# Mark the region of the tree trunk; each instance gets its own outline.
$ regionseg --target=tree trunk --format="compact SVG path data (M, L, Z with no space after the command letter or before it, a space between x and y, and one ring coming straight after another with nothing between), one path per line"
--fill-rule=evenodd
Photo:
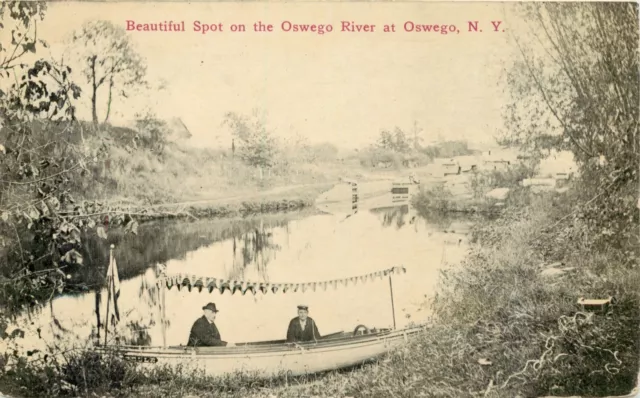
M98 126L97 107L97 90L98 86L96 82L96 69L95 71L96 55L91 58L91 64L92 86L92 119L94 126Z
M105 118L104 123L107 123L109 118L110 114L112 99L112 90L114 85L113 78L113 74L112 74L110 79L109 86L108 101L107 106L107 110Z

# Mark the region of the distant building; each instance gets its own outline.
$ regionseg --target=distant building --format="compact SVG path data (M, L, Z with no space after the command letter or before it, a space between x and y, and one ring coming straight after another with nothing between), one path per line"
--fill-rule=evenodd
M457 163L460 167L462 173L468 173L477 170L480 162L477 156L469 155L464 156L458 156L454 158Z
M457 161L453 158L434 158L434 164L435 166L443 176L452 175L456 175L461 173L461 168Z
M192 136L192 134L184 123L181 118L176 117L165 121L169 130L169 133L167 139L173 142L188 141Z
M167 141L176 143L188 141L192 137L192 133L190 131L181 119L177 117L166 119L156 119L165 124L167 136L166 137ZM127 127L132 129L137 130L137 120L130 120L130 121L123 123L123 127Z

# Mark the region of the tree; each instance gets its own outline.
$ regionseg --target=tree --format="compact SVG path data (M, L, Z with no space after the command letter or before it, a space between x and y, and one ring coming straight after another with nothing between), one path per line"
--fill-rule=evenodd
M396 127L394 131L394 142L393 149L397 152L403 153L407 153L411 151L411 145L410 145L406 135L400 128Z
M75 121L75 107L72 101L79 98L81 91L70 79L71 68L46 59L39 59L29 66L24 60L26 54L35 54L39 48L47 47L47 43L37 37L37 23L44 18L47 4L36 2L8 2L0 4L0 19L4 25L12 29L11 37L4 36L0 43L0 81L2 85L0 92L0 165L2 172L0 183L0 236L4 244L0 251L0 307L10 312L36 301L42 289L60 289L64 284L64 274L60 269L61 265L83 263L77 248L79 231L58 216L69 202L69 175L82 172L86 163L82 152L66 144L68 140L77 139L79 135L70 133ZM65 135L64 140L55 135Z
M410 151L411 147L405 133L398 127L395 127L393 133L387 130L382 130L379 137L377 142L377 146L381 149L383 149L401 153L406 153Z
M413 148L416 152L417 151L421 148L421 144L423 140L423 138L420 134L422 133L422 129L419 127L418 122L414 120L413 127Z
M79 57L83 65L83 71L91 90L91 97L92 119L95 126L99 123L98 114L98 94L104 86L107 92L106 108L104 122L108 122L112 108L112 101L115 94L127 99L129 91L139 86L145 86L146 64L134 47L124 28L115 25L107 21L91 21L84 24L80 30L73 33L71 40L72 47L76 50L75 56Z
M394 146L394 140L393 136L390 131L384 130L380 132L380 135L377 142L378 147L383 148L381 149L393 150Z
M251 117L231 112L226 114L223 124L230 128L234 137L237 141L236 150L241 159L246 163L259 169L261 178L262 178L264 169L271 168L274 164L275 158L277 151L277 142L273 135L266 127L261 117L254 111Z
M602 242L609 246L618 246L632 242L637 246L638 235L636 229L638 214L636 207L640 149L638 132L640 79L638 65L638 47L640 36L637 28L638 4L628 3L530 3L519 8L522 17L528 22L526 29L513 35L513 41L519 57L507 74L507 82L512 99L506 113L509 129L513 135L513 141L519 142L527 149L568 149L572 151L582 176L581 192L584 196L584 204L576 215L592 226L591 234L594 244Z
M525 143L533 144L538 136L556 131L570 143L569 147L581 164L586 165L590 158L602 156L611 161L611 171L624 169L630 164L638 162L640 154L638 150L638 52L637 5L633 3L555 4L527 4L522 11L533 26L526 33L514 36L514 42L521 56L507 76L513 100L508 112L510 127Z
M102 224L105 217L114 215L106 206L90 201L78 201L75 196L82 193L87 184L92 183L90 164L104 161L106 154L102 146L90 147L84 141L83 124L75 118L75 102L80 99L81 89L73 82L71 67L46 58L30 60L48 45L37 36L37 23L45 18L46 2L15 2L0 3L0 23L12 31L11 35L0 36L0 195L0 319L1 330L5 317L35 305L43 304L67 288L87 288L83 281L73 279L72 274L85 263L84 258L86 237L89 233L106 238L106 231ZM135 221L123 214L109 218L109 225L116 226L125 222L125 216L130 230L135 233Z
M158 118L156 114L149 110L136 115L135 127L138 133L136 138L142 146L158 154L162 154L167 144L169 134L169 127L167 122Z

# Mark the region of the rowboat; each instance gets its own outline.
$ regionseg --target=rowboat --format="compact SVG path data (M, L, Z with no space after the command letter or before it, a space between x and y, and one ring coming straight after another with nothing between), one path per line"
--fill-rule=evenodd
M421 331L421 326L397 331L384 330L367 334L338 333L310 343L287 343L283 340L279 341L239 343L232 347L188 347L176 346L164 348L160 347L146 347L124 346L119 348L126 360L138 363L141 367L149 369L160 366L179 367L191 371L201 371L212 376L242 372L258 377L273 377L281 375L296 376L352 367L377 358L402 344Z
M253 377L270 377L282 375L296 376L352 367L374 359L400 346L410 338L416 336L424 327L418 326L396 330L395 314L393 299L392 275L407 272L403 267L397 267L348 278L316 282L294 283L271 283L240 281L190 275L162 276L156 280L162 330L162 346L109 345L107 338L109 323L113 325L117 317L118 277L112 246L107 276L107 287L109 294L104 344L95 348L100 352L116 352L128 361L135 362L145 369L166 366L204 372L209 375L215 376L240 372L250 373ZM237 343L231 346L209 347L167 346L166 341L165 290L174 287L197 291L203 290L236 293L268 294L302 292L330 287L335 288L388 276L394 328L370 329L363 325L358 325L353 332L339 332L321 337L313 341L292 343L284 340L277 340Z

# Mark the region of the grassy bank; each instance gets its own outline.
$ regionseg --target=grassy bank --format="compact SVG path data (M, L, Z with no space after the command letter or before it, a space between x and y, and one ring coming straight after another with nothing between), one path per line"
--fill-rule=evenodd
M316 165L309 165L285 162L263 172L262 177L258 168L246 165L240 160L221 150L185 147L169 144L162 153L154 153L145 148L137 148L133 149L114 144L108 146L106 159L93 165L92 170L94 182L85 192L85 196L90 199L117 201L128 201L148 205L153 205L191 201L218 200L236 197L246 197L261 193L268 193L281 187L333 183L343 174L350 174L348 165L343 167L336 162L323 162ZM90 147L98 146L97 142L90 142ZM326 169L332 173L324 173Z
M42 156L46 155L51 148L46 148L52 136L64 135L68 148L56 149L55 155L63 158L68 151L71 155L66 164L48 165L35 175L48 179L46 172L64 174L60 170L71 170L75 173L60 181L77 202L82 200L149 207L188 202L209 202L218 206L241 207L243 200L254 205L267 202L269 208L276 207L275 202L292 201L291 208L310 201L320 192L338 181L341 177L367 179L368 170L360 166L357 158L339 158L337 153L309 158L283 144L278 150L271 164L262 168L247 163L229 149L219 149L192 146L182 141L172 142L140 139L144 132L132 128L113 126L107 124L95 127L88 123L80 122L69 125L58 125L33 122L35 152ZM30 191L25 188L13 192L17 198L28 202ZM8 134L6 130L0 129L0 134ZM310 187L305 190L296 189L300 187Z

